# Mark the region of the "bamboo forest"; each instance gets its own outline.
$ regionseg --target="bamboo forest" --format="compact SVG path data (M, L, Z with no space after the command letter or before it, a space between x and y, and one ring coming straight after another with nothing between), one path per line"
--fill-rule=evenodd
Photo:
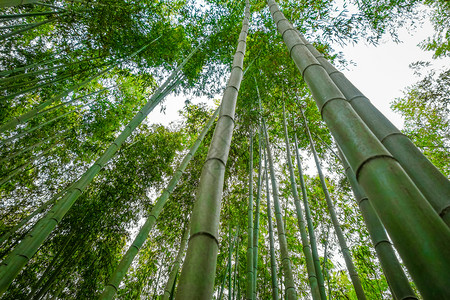
M368 299L450 299L450 68L430 68L434 61L450 58L450 2L446 0L201 0L0 0L0 299L314 299ZM431 61L415 61L408 71L416 74L416 80L408 86L397 86L403 96L386 99L404 124L398 127L378 108L377 99L370 99L343 73L350 68L360 68L339 46L364 44L376 47L386 41L401 43L400 31L420 28L425 21L430 27L428 38L415 40L417 47L433 56ZM368 75L364 80L379 90L385 89L379 80L393 77L394 62L379 75ZM169 108L178 111L173 121L166 112ZM388 57L378 56L372 60L383 62ZM168 119L166 123L157 120L156 114Z

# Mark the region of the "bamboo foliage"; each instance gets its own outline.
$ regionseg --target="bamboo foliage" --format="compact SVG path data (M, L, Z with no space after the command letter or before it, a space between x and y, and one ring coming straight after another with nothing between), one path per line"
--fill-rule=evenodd
M450 230L431 206L398 163L384 147L360 118L331 79L326 71L309 51L290 22L283 15L275 1L270 0L268 4L272 16L293 60L308 85L323 118L356 175L358 181L372 201L375 209L392 239L404 262L422 294L430 299L445 298L450 292L447 284L450 280Z
M398 260L393 247L385 231L384 227L375 212L369 200L362 189L360 187L353 172L341 153L340 157L344 167L346 175L354 194L357 203L360 209L373 244L390 288L395 299L417 299L417 297L412 289L399 261Z
M346 266L354 288L357 296L358 300L365 300L366 298L364 291L361 284L360 279L355 267L352 259L350 250L347 245L343 232L340 226L338 218L326 184L324 176L322 172L319 159L317 155L307 121L302 111L301 112L304 119L306 132L309 139L310 145L318 173L322 188L330 215L335 232L338 239L340 248L344 258Z
M243 63L246 45L246 41L250 18L250 4L247 0L244 13L244 18L237 48L234 56L231 73L222 100L220 114L209 149L206 161L203 167L196 199L191 218L191 232L186 257L180 277L176 299L211 299L213 292L218 246L218 227L225 169L234 126L234 113L239 89L243 74Z
M73 85L68 89L62 92L48 100L43 102L23 115L14 118L4 124L0 128L0 133L10 130L16 127L17 125L22 124L42 114L44 109L53 103L62 99L69 95L71 93L85 86L95 79L105 74L124 61L125 59L116 61L104 70L100 71L79 83ZM157 40L159 39L159 37L139 49L126 58L129 59L135 56L144 50ZM169 79L173 79L179 71L177 68L177 72ZM158 90L161 92L164 90Z
M296 209L297 218L301 236L302 246L303 252L305 257L306 265L311 293L313 299L322 299L320 292L315 269L313 257L311 251L310 242L309 242L305 224L298 194L292 162L290 150L290 146L287 127L286 122L286 116L284 104L283 105L283 124L285 137L286 147L287 161L289 170L290 178L291 189Z
M195 52L197 47L174 71L164 83L152 96L140 111L135 116L111 145L103 154L84 174L74 185L72 189L68 191L38 223L25 239L18 245L2 263L0 267L0 294L4 293L9 285L28 261L35 253L43 242L61 220L77 199L99 172L111 158L125 141L137 127L156 106L163 100L164 96L174 88L173 80L177 78L179 72L189 60Z

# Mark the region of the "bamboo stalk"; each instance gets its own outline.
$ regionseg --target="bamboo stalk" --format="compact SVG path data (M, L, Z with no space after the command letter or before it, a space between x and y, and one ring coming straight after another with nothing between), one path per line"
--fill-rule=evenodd
M78 198L98 173L107 163L113 156L125 141L137 127L163 98L163 96L176 86L172 85L172 82L179 74L180 71L197 50L197 47L174 71L165 82L152 96L149 100L130 122L103 154L97 160L83 175L75 184L75 185L50 211L44 218L39 221L30 233L12 252L0 265L0 295L4 293L10 284L48 236L62 219Z
M450 229L439 216L411 180L404 170L373 134L348 102L345 97L331 79L326 71L309 51L290 22L285 17L274 0L269 0L269 8L279 31L289 50L291 56L309 87L323 118L355 173L358 181L372 201L373 206L386 228L406 266L423 296L430 299L445 299L450 293L450 247Z
M320 292L313 258L304 220L297 189L291 155L290 150L288 132L286 122L286 116L284 102L283 104L283 125L284 129L285 137L287 160L289 170L291 187L291 191L294 199L294 203L296 208L297 219L301 237L303 254L304 254L305 258L309 284L310 285L311 293L313 299L321 299L326 300L326 295L323 299Z
M358 115L386 148L400 164L414 183L448 226L450 226L450 180L443 175L423 154L413 143L413 142L389 121L349 80L330 63L310 44L300 35L302 40L310 51L327 72L332 80L343 94Z
M328 209L336 235L338 239L340 248L344 258L347 269L357 296L358 300L367 300L363 289L361 283L359 276L353 263L351 253L348 247L342 230L339 223L336 212L335 212L333 203L330 196L320 164L319 158L318 158L306 118L304 115L302 110L300 108L305 124L305 128L310 144L316 166Z
M228 157L234 125L234 115L237 97L242 77L247 34L249 26L250 14L250 1L246 0L244 18L236 52L234 56L230 77L222 99L220 114L209 149L206 161L203 166L196 198L191 217L191 233L185 261L181 272L176 299L210 299L213 295L216 264L219 245L217 239L220 216L220 210L226 164Z
M282 218L278 195L278 189L275 176L274 165L272 155L270 148L269 136L267 130L264 119L262 119L262 124L264 132L265 138L265 142L269 166L272 186L272 192L274 204L277 227L278 239L280 247L282 268L285 279L285 295L286 299L292 300L297 299L297 293L295 287L290 259L287 244L284 227L284 223Z

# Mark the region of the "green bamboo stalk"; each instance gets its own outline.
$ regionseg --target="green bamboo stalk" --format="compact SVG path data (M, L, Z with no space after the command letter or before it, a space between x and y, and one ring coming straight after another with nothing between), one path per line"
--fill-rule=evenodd
M205 163L203 167L196 198L191 218L191 234L185 261L181 272L176 299L211 299L213 294L217 254L219 246L217 237L220 217L220 211L225 171L234 125L234 115L237 97L242 76L247 34L249 26L250 12L249 0L246 0L244 18L236 52L234 56L230 77L222 99L220 115L214 133Z
M11 70L7 70L0 72L0 76L5 76L22 71L36 67L36 66L48 64L58 61L61 58L52 58L54 59L46 60L38 62Z
M278 189L276 180L275 176L274 165L272 155L270 148L269 136L267 130L264 119L262 119L262 124L264 132L265 138L265 142L269 166L272 186L272 192L274 204L276 221L277 223L277 229L281 255L281 261L283 272L285 279L285 295L286 299L297 299L297 293L295 287L289 254L287 244L284 227L284 223L282 218L278 195Z
M10 155L3 157L5 158L0 159L0 163L2 163L6 161L6 160L10 160L10 161L14 158L28 151L39 147L40 145L45 144L50 141L57 139L67 132L68 131L64 131L62 132L57 134L49 137L49 138L42 140L21 150Z
M418 299L411 287L407 278L397 258L393 247L385 230L383 225L377 215L371 204L371 202L359 185L354 174L344 156L340 152L340 157L344 167L346 175L355 196L355 200L359 207L378 257L382 268L391 291L395 299L401 300L406 299Z
M239 238L240 228L238 223L237 230L236 238L235 257L234 275L233 286L233 300L235 299L235 295L236 283L239 261Z
M247 247L247 278L246 295L246 299L250 300L253 299L253 141L252 132L250 132L249 162L249 191L248 214L248 223L247 234L248 238Z
M101 56L99 57L89 58L61 65L53 66L48 68L36 70L37 71L28 72L8 77L2 78L0 79L0 83L3 84L7 82L13 81L26 77L34 75L38 75L47 73L49 71L61 68L63 67L66 68L71 65L80 64L84 62L90 61L102 58L106 57L105 56ZM107 64L103 64L100 66L104 66ZM26 84L30 84L30 82L26 82ZM9 89L12 86L8 86ZM44 79L39 79L42 80Z
M150 214L132 244L127 251L111 276L107 285L100 298L101 299L113 299L114 296L119 286L129 267L140 249L145 242L151 229L155 223L170 195L176 186L184 171L201 144L205 136L213 124L215 119L219 112L219 109L217 109L207 123L197 139L194 143L191 148L182 161L169 182L167 187L156 201L154 206L151 211Z
M88 78L80 83L72 85L70 88L65 91L38 105L37 106L21 116L15 117L0 127L0 134L6 131L14 128L18 125L26 122L37 116L39 112L48 106L57 101L66 97L71 93L83 87L89 83L96 78L106 73L127 59L130 59L138 54L144 50L148 47L154 42L158 40L161 36L136 51L126 58L118 60L116 63L114 63L109 67L104 70L99 72ZM179 71L177 68L177 72L172 75L171 79L176 76Z
M59 201L54 206L46 216L38 222L35 227L30 233L12 252L0 265L0 295L4 293L10 284L27 262L34 254L47 237L49 235L93 179L111 158L125 141L137 127L163 98L162 96L167 92L167 88L174 88L175 86L169 87L175 77L177 77L179 72L198 49L197 47L176 69L160 88L156 91L145 105L135 116L109 147L85 173L75 184L75 186Z
M219 294L217 298L219 300L221 300L223 296L225 284L226 278L227 280L228 273L231 269L231 260L229 259L226 266L225 271L224 277L222 278L222 282ZM231 245L228 247L234 247L234 243L235 245L238 241L238 234L236 233L235 237L232 243L228 243ZM230 231L231 233L231 230Z
M45 210L46 209L55 202L69 190L71 186L68 186L70 187L64 189L56 194L49 200L43 204L29 215L26 217L16 225L14 226L7 232L0 237L0 245L2 245L9 237L20 229L26 224L34 217Z
M39 1L37 0L2 0L0 3L0 8L5 7L17 6L22 5L29 4L33 4Z
M39 89L53 84L72 77L72 75L70 74L66 74L68 75L61 76L53 80L38 84L25 89L19 91L15 93L5 96L0 99L1 100L4 102L7 100L9 100L21 95L22 95L31 91Z
M272 216L270 199L269 184L268 170L267 164L266 153L264 153L265 167L266 188L267 204L267 212L269 232L269 236L270 258L271 272L272 294L272 300L278 300L279 298L277 274L277 266L275 256L274 242L273 233Z
M23 27L28 26L31 24L29 23L25 24L18 24L6 26L1 26L0 29L1 30L14 29Z
M31 165L39 159L43 157L51 151L53 149L49 149L42 152L42 153L34 157L33 159L29 160L24 164L11 171L10 173L1 180L0 181L0 186L8 182L17 175L25 169L30 165ZM33 168L37 165L33 165L32 168Z
M67 239L66 241L53 258L44 271L41 275L38 281L34 286L30 293L28 294L26 298L29 299L33 299L36 294L40 288L41 288L42 284L55 265L57 263L60 256L65 250L69 244L73 237L73 234L66 238Z
M441 217L448 226L450 226L450 180L443 175L423 154L413 143L413 142L389 121L349 80L330 63L311 45L301 36L302 41L305 43L308 49L325 69L333 81L351 105L355 111L373 133L399 163L435 210Z
M76 108L72 110L68 111L45 122L25 130L24 131L17 134L0 142L0 146L2 146L12 141L22 137L51 123L67 116L87 106L89 106L95 103L95 101L90 101L92 102L87 103Z
M48 11L46 12L40 12L28 13L14 14L4 15L0 15L0 20L4 19L8 20L27 17L41 16L46 15L50 15L60 13L59 11ZM1 5L0 3L0 7L2 7Z
M187 225L184 230L184 231L176 258L171 270L164 290L164 294L162 295L161 300L167 300L171 297L173 297L176 278L184 256L185 250L189 236L189 226Z
M297 138L296 134L294 134L295 150L297 165L299 172L300 183L302 195L303 204L305 212L305 217L307 225L308 232L311 249L312 254L314 263L315 272L317 279L321 296L321 299L326 300L326 295L324 283L324 279L320 264L320 260L317 248L317 243L313 225L312 220L307 194L306 187L304 180L300 157Z
M294 172L290 150L290 146L288 132L286 122L286 116L284 102L283 104L283 124L285 136L286 149L287 159L290 177L291 189L295 204L298 223L299 228L301 237L303 252L305 257L306 265L308 276L309 283L311 290L311 294L313 299L321 299L326 300L326 295L324 299L320 293L318 282L314 265L314 260L312 254L311 249L303 216L296 184Z
M411 180L408 175L374 135L353 109L344 96L330 78L327 72L313 56L298 36L297 32L279 9L274 0L269 0L269 8L275 23L286 44L293 59L309 87L323 118L355 173L358 181L372 201L373 206L381 220L421 293L425 298L434 299L445 299L450 293L450 271L450 229L439 216Z
M228 266L228 300L231 300L232 296L231 293L232 289L232 259L233 249L232 234L231 223L230 221L229 232L229 243L230 247L229 247Z
M257 299L256 286L257 288L257 278L258 256L259 232L260 205L261 191L262 169L262 152L261 154L262 148L262 136L260 132L259 139L259 158L258 169L257 190L257 194L255 204L254 232L253 233L253 292L253 299Z
M318 173L322 188L325 198L327 206L337 238L338 238L340 248L346 264L347 269L357 296L358 300L367 300L363 289L357 272L352 260L351 253L348 247L342 230L340 227L339 221L335 212L333 203L329 194L329 193L320 164L319 158L318 158L309 128L307 121L305 116L303 115L305 124L305 129L308 137ZM303 111L300 109L301 113L303 114Z
M40 22L34 23L31 24L25 27L8 33L0 36L0 41L2 41L9 38L24 32L49 23L56 21L58 18L59 17L54 17ZM65 13L60 16L68 15L68 13Z

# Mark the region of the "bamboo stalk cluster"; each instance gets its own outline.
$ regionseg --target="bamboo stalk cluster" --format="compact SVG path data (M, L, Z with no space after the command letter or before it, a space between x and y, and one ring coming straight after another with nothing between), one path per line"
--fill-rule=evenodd
M422 154L407 137L383 116L358 89L324 58L286 18L274 0L269 0L268 5L271 15L292 59L306 82L321 114L336 142L340 159L392 293L395 299L418 299L396 255L397 251L424 299L446 299L450 293L450 183ZM106 283L100 299L113 299L135 258L146 241L164 207L212 125L216 123L206 160L203 166L192 214L186 221L176 256L167 278L162 299L212 299L214 293L217 257L220 246L219 227L226 168L236 120L235 112L241 83L244 77L244 62L250 25L250 2L246 0L242 25L229 77L220 106L213 114L174 173L167 186L155 202L142 227ZM267 246L260 241L261 200L264 182L266 199L272 298L298 299L300 291L292 266L286 223L287 210L283 221L273 150L261 102L266 95L261 95L255 78L255 96L259 103L257 125L249 131L248 187L245 282L245 299L258 299L258 284L260 245ZM183 69L198 50L197 46L174 70L109 146L82 176L42 205L0 238L0 245L37 215L51 208L4 259L0 266L0 294L4 293L97 175L104 168L134 131L157 105L181 83ZM311 297L315 300L325 300L332 296L325 289L325 270L321 263L296 134L290 139L285 105L283 101L283 126L290 191L292 195ZM307 119L299 103L296 104L303 125L292 126L304 130L312 153L331 222L357 298L363 300L367 298L335 209ZM106 69L97 72L25 113L0 126L0 133L5 133L39 116L93 94L100 93L107 88L52 106L120 64L142 52L159 38L122 59L108 64ZM225 292L225 283L228 278L228 299L240 299L239 267L240 243L241 234L238 224L234 238L230 222L228 242L228 260L218 295L221 300ZM59 262L59 255L70 245L71 235L44 272L38 283L29 293L29 298L38 299L46 293L55 279L51 277L41 288L50 271L61 268L70 261ZM43 123L16 133L2 141L2 146L12 142L91 103L91 102ZM13 170L0 180L1 186L31 165L35 167L40 158L49 154L50 150L46 150L32 160ZM11 158L60 138L65 134L61 133L14 153ZM41 83L36 79L34 86L6 96L10 99L54 82ZM259 154L255 198L253 193L254 183L254 151ZM5 83L28 76L23 74L0 80ZM0 7L18 5L17 1L10 0L2 3ZM279 285L278 270L280 266L284 288ZM258 135L258 148L252 146ZM298 178L292 160L297 162ZM296 180L300 180L301 196ZM276 222L276 238L272 219ZM295 157L290 155L294 145ZM10 37L0 35L0 40ZM49 69L35 74L45 74ZM157 283L162 273L159 269ZM76 246L69 251L77 252ZM277 262L276 252L281 255ZM235 258L233 274L233 252Z

